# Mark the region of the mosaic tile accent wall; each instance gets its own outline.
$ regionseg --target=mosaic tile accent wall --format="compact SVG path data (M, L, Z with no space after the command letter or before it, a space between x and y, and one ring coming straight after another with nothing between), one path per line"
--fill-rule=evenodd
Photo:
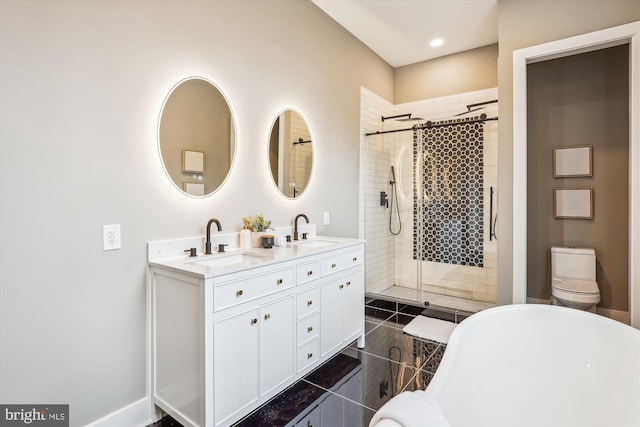
M417 187L414 193L413 214L414 218L413 241L414 258L434 262L479 267L483 267L483 215L484 211L483 194L484 190L483 177L483 122L469 123L469 120L478 120L478 117L442 122L428 122L418 127L414 132L413 148L414 170L420 176L414 177L414 183ZM422 233L417 232L420 226Z

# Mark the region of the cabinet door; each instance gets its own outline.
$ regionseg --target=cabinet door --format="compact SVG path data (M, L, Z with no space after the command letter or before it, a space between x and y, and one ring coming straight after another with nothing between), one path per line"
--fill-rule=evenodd
M359 332L361 332L364 326L364 289L361 271L345 276L344 281L345 285L342 292L343 304L342 308L343 318L343 339L350 339Z
M322 286L321 291L321 325L320 329L321 343L321 353L323 356L341 344L343 340L342 325L343 310L342 307L342 298L343 290L345 286L343 280L339 279L328 283Z
M214 327L214 356L215 418L216 425L220 423L243 408L257 400L258 394L258 310L252 310L247 312L215 322Z
M294 294L284 299L260 307L260 395L262 396L289 379L294 375L294 332L295 328L294 309Z
M349 400L356 402L363 402L363 371L360 369L357 373L350 378L347 382L340 387L340 394L348 399L344 399L344 410L343 414L344 420L344 426L360 426L365 425L364 419L363 408L362 406L351 402Z
M316 406L312 411L294 425L297 427L320 427L320 407Z
M337 394L328 392L325 398L320 405L320 425L323 427L354 427L344 425L344 409L343 404L344 398Z

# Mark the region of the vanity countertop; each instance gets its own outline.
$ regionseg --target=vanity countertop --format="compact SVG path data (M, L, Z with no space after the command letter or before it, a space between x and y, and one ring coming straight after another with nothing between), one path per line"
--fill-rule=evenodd
M232 273L250 268L256 268L278 262L282 262L319 254L320 253L349 247L365 242L360 239L318 236L308 239L289 243L285 246L266 249L261 248L241 249L231 249L226 252L207 255L199 252L197 258L186 255L149 260L149 265L162 267L182 273L198 276L206 279L224 274Z

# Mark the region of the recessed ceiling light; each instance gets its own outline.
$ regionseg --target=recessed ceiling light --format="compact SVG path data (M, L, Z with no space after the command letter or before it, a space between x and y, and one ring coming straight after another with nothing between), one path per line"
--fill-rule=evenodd
M442 45L444 43L443 39L437 38L438 39L434 39L430 42L430 46L434 47L438 47Z

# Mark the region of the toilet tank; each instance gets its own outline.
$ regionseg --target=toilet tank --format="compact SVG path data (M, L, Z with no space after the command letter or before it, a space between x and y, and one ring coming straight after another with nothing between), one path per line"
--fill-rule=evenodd
M595 250L591 248L555 247L551 247L551 272L552 278L560 278L596 281L596 263Z

